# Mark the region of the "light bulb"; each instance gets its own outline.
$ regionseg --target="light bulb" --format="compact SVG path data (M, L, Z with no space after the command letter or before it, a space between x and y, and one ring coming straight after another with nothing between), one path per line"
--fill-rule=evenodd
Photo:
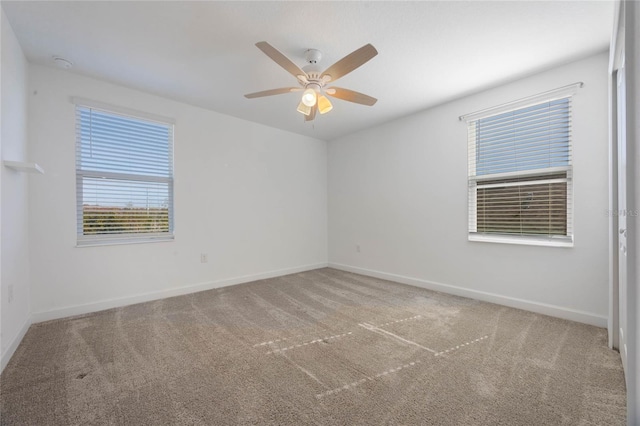
M318 110L320 114L324 114L332 110L333 107L328 98L321 94L318 98Z
M304 91L302 98L302 103L307 106L310 107L314 106L316 104L317 96L317 95L314 89L309 88Z
M311 111L311 107L306 105L301 101L298 105L297 110L299 112L307 116L309 115Z

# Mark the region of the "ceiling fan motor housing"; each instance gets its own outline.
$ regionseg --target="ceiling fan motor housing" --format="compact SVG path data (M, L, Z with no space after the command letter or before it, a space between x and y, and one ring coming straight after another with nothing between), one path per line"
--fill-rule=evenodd
M306 88L312 88L318 92L324 86L325 82L321 79L320 75L322 71L318 64L322 57L321 51L314 49L307 49L305 52L305 57L307 64L302 69L307 75L306 81L301 82L301 85Z
M319 93L322 87L319 83L313 82L315 81L310 80L310 82L304 87L307 89L312 89L316 92Z
M307 49L305 52L305 58L308 64L316 64L321 61L322 55L321 51L316 49Z

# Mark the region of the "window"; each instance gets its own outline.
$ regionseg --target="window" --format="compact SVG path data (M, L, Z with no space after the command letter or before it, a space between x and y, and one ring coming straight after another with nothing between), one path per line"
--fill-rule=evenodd
M572 165L571 110L573 89L578 85L573 85L569 88L564 88L510 104L464 117L468 124L468 159L469 239L474 240L551 245L571 245L573 241L572 216Z
M112 109L89 101L75 100L76 106L76 174L77 196L77 231L78 245L142 242L173 239L173 125L170 120L143 114L122 113L122 109Z

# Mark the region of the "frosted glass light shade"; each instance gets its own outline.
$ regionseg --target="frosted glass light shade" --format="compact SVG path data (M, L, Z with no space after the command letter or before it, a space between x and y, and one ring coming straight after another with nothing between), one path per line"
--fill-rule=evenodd
M303 103L303 101L302 101L298 104L297 111L307 116L310 114L311 110L311 106L308 106Z
M321 94L318 98L318 111L322 114L328 113L328 112L332 110L333 107L331 103L328 98Z
M316 91L310 88L305 90L302 97L302 101L306 106L311 107L315 105L316 104L317 96Z

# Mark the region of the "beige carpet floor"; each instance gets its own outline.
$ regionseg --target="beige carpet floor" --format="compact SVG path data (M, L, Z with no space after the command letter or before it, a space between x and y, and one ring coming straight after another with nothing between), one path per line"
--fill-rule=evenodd
M33 325L0 378L0 424L5 425L223 425L244 424L317 425L625 425L625 387L619 355L607 348L604 329L330 269L322 269Z

